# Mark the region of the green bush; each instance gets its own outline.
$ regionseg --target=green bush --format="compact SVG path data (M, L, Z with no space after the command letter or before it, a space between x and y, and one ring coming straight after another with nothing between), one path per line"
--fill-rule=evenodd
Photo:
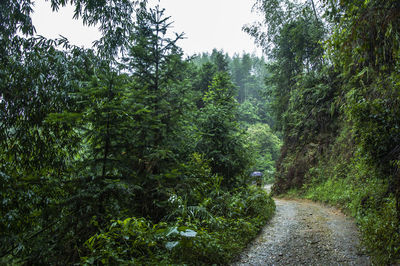
M368 208L365 212L365 214L358 217L358 221L363 238L363 243L373 258L375 263L379 265L387 265L395 262L400 263L400 235L396 212L395 200L393 196L382 200L383 201L379 209L373 208Z
M258 189L250 189L246 188L231 196L230 204L227 208L228 212L226 216L218 216L203 220L197 219L188 219L188 217L180 217L172 223L163 223L154 224L143 218L128 218L124 220L113 221L107 229L96 234L85 242L85 248L86 255L81 258L83 265L114 264L156 265L169 264L226 264L233 260L238 253L251 241L274 212L275 206L273 201L265 192Z
M154 223L146 219L133 217L122 220L111 221L109 228L101 229L85 242L85 247L82 251L81 262L86 265L113 264L157 265L170 264L184 265L199 264L226 264L232 261L237 255L257 234L274 212L275 204L271 197L263 190L254 186L236 188L233 192L221 189L221 178L216 175L212 175L208 166L200 154L194 154L192 160L178 171L187 182L187 186L181 186L170 192L167 209L168 214L162 222Z
M84 243L88 251L88 256L82 257L82 263L89 265L102 263L101 264L111 265L128 263L139 264L146 262L153 262L158 261L163 257L160 256L160 251L162 243L157 240L165 238L167 228L166 224L158 224L153 226L149 221L143 218L136 218L128 218L122 221L118 220L112 222L108 229L93 236Z

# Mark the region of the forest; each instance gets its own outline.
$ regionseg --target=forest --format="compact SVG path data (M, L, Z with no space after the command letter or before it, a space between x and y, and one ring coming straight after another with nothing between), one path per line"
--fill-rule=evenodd
M51 0L53 12L68 4L75 6L75 18L81 18L86 25L98 25L102 35L91 50L75 46L65 38L49 39L35 35L31 17L34 1L0 1L0 54L0 147L1 214L0 219L0 264L15 265L51 265L56 264L113 265L227 264L241 251L273 214L275 206L270 196L261 189L251 185L250 172L256 169L268 172L271 180L281 143L271 129L273 123L263 103L265 60L249 54L229 56L221 50L185 58L179 44L184 34L171 32L172 21L162 8L148 6L146 1L79 1Z
M246 25L245 29L264 49L268 56L267 68L270 75L266 80L271 114L275 121L275 130L281 131L283 143L277 163L273 193L298 196L337 206L355 218L362 237L362 243L376 265L397 265L400 260L400 62L400 0L323 0L319 1L257 0L255 7L264 17L263 23Z
M252 241L275 212L275 202L266 191L254 185L250 173L255 170L264 172L264 182L273 183L272 194L306 198L338 207L354 218L362 235L362 243L375 264L386 265L400 263L400 2L396 0L254 0L254 11L262 14L263 22L245 25L242 29L264 50L265 58L246 53L230 56L219 49L186 57L178 44L185 34L172 32L173 20L163 8L150 6L146 0L49 0L53 13L70 4L74 7L74 18L82 20L85 25L98 27L102 35L91 49L75 46L65 38L50 39L36 35L31 16L35 5L33 0L2 0L0 7L0 265L49 265L56 264L109 265L227 265Z

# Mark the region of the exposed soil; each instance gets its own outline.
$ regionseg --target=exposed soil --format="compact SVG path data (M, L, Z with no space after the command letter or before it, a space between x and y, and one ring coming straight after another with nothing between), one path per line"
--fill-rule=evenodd
M254 241L233 265L371 265L369 258L362 250L359 246L359 234L353 220L343 214L338 209L323 206L319 204L304 200L297 200L275 199L276 205L276 213L268 224Z

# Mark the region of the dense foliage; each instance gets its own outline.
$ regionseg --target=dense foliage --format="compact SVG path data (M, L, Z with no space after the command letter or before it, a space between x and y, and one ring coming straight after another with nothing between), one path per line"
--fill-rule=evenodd
M281 141L273 132L269 125L261 123L255 123L257 124L250 125L247 130L246 146L252 153L256 155L254 159L254 164L253 169L257 170L262 172L265 180L268 183L273 183L274 179L275 167L275 163L279 158L280 153Z
M273 189L275 193L284 193L293 190L312 199L325 201L340 206L356 217L363 235L363 242L377 264L399 263L400 257L400 173L399 168L400 156L399 69L400 55L399 51L400 1L367 0L322 1L258 0L255 7L264 14L264 24L249 25L245 29L263 47L272 60L269 65L271 76L267 81L269 93L272 97L272 109L277 120L276 128L282 131L284 141L277 165L276 182Z
M0 2L0 205L0 264L80 264L227 264L252 239L274 212L274 202L263 190L248 186L248 175L253 160L246 145L245 127L239 123L238 89L233 82L251 84L251 70L247 68L245 77L233 79L223 53L216 53L215 60L200 65L189 59L184 59L182 51L177 44L183 35L169 33L171 22L160 7L148 8L145 1L112 0L108 1L76 1L50 0L54 11L70 3L75 7L75 18L82 18L85 25L98 25L103 35L92 50L76 47L63 38L54 40L34 36L34 29L30 16L33 4L30 0L7 1ZM267 158L269 165L276 154L277 139L267 134L256 151L269 150L273 155ZM245 102L248 98L239 93L239 100ZM265 115L252 122L267 121ZM248 115L257 116L252 110Z
M275 126L275 120L271 114L272 98L268 93L267 88L264 81L266 77L270 77L264 58L259 58L253 55L246 54L230 56L214 49L211 54L207 53L203 53L195 57L193 61L200 69L199 79L195 83L195 88L207 87L212 85L211 76L218 72L218 65L223 66L223 70L228 72L231 77L230 91L236 98L238 104L234 104L237 109L237 119L240 127L246 131L245 143L244 144L248 152L246 155L253 164L250 170L263 172L264 180L271 183L274 179L275 163L279 156L279 150L281 145L281 141L276 131L270 129ZM231 114L231 108L228 108L225 114ZM204 107L204 103L202 100L198 105ZM205 92L199 94L205 96Z

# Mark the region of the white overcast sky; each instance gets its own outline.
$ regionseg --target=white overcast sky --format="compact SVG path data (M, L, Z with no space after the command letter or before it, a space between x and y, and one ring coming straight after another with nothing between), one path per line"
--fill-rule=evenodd
M213 48L222 49L230 54L246 52L261 55L261 49L256 47L251 37L242 31L242 25L252 23L258 19L257 15L251 12L252 6L255 0L160 0L160 6L166 9L165 14L171 17L174 22L172 31L177 32L184 32L186 39L180 41L179 46L189 55L206 51L210 52ZM69 6L62 8L57 12L53 13L50 7L50 3L43 0L35 1L34 13L32 18L38 34L50 38L55 38L62 35L68 38L71 43L81 46L91 47L92 42L98 38L99 34L96 28L90 28L82 26L82 21L72 20L73 12L73 8ZM157 0L151 0L150 3L157 3Z

